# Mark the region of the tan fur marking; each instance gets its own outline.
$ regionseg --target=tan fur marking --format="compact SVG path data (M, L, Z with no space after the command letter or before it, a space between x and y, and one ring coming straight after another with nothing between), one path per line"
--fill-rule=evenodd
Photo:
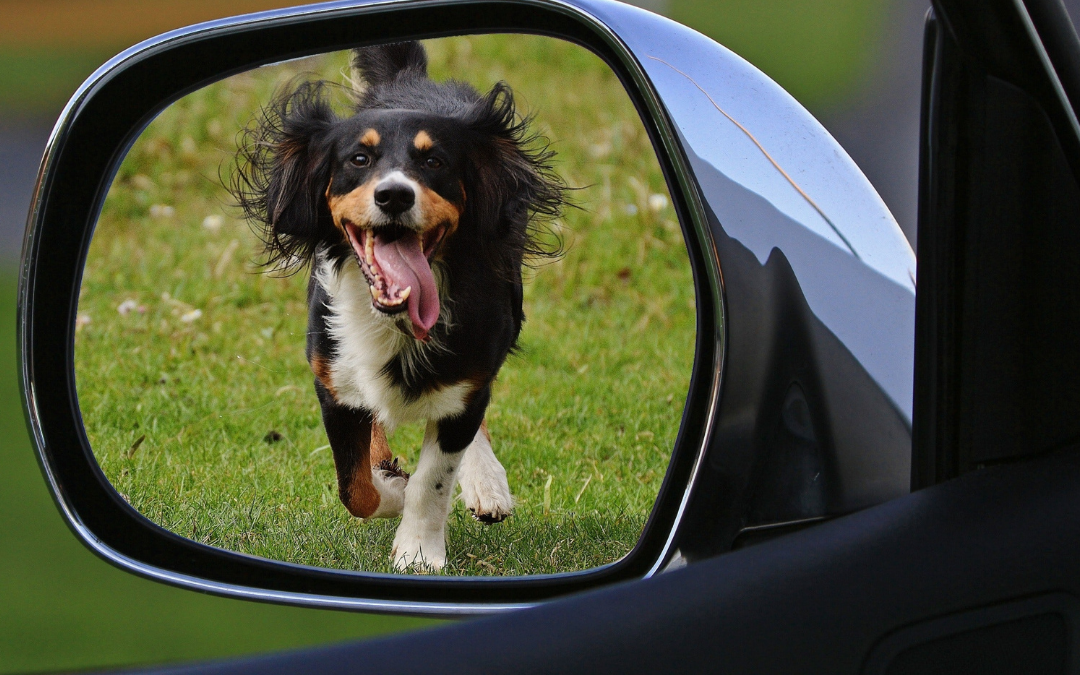
M359 518L366 518L377 510L381 501L381 496L372 481L370 467L358 467L352 476L347 495L341 495L343 503L352 515Z
M385 432L381 424L374 422L371 429L371 441L369 453L370 464L374 467L384 461L392 461L393 457Z
M421 190L420 208L425 230L444 225L448 228L445 237L449 237L456 229L464 208L447 200L431 189L423 186Z
M359 518L367 518L377 511L381 502L381 496L372 479L370 456L372 433L372 421L361 422L360 433L357 442L355 461L350 461L343 464L339 463L339 458L335 453L335 467L337 474L340 500L352 515Z
M414 138L414 147L420 151L428 151L434 144L433 140L427 132L421 129Z
M312 355L310 366L313 373L320 383L325 387L332 397L336 400L337 396L336 390L332 382L331 371L331 367L328 360L321 355L317 353Z
M380 144L381 138L380 134L374 128L368 128L359 139L361 144L370 147L374 147Z
M486 423L486 418L481 421L480 430L484 436L487 440L490 445L491 442L491 436Z
M365 438L362 430L358 453L358 460L351 470L351 475L343 477L339 466L339 498L354 517L365 518L376 512L381 502L381 497L377 489L373 484L369 467L385 458L390 459L389 447L384 433L380 425L372 422L369 436ZM337 395L332 379L330 362L322 354L314 353L310 361L310 367L315 376L336 401Z
M373 179L344 195L338 195L330 196L328 187L327 201L332 217L335 226L344 233L343 221L347 220L360 227L366 222L368 213L374 203L374 192L377 181Z
M490 383L492 379L490 375L481 372L477 372L465 378L464 381L470 383L471 389L465 395L465 399L466 405L470 405L476 394L484 387Z

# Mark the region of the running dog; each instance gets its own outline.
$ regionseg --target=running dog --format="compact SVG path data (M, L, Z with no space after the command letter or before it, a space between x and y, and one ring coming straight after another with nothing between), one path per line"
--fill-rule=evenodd
M516 344L523 323L522 268L529 260L558 254L558 247L542 245L536 224L561 213L565 186L550 167L553 154L516 112L511 89L501 82L482 95L466 83L428 79L426 53L419 43L407 42L353 50L353 66L363 85L350 118L333 113L326 83L306 82L272 102L241 143L233 194L264 238L269 266L290 271L310 265L307 355L336 467L340 499L352 515L364 519L401 517L390 556L396 568L437 571L446 564L445 527L456 483L467 508L483 523L505 520L514 505L504 469L496 458L484 419L495 377ZM384 432L411 421L427 422L419 462L411 478L394 460Z

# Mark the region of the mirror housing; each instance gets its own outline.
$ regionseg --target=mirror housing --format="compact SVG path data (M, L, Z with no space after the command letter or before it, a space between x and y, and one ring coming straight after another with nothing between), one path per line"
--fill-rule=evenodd
M458 2L330 3L206 23L147 40L110 60L75 93L54 129L41 167L24 247L19 294L18 342L24 404L44 473L63 514L77 536L97 554L126 570L168 583L220 594L304 605L449 615L504 610L601 585L638 578L903 495L909 488L914 320L915 257L891 215L860 171L824 129L788 94L740 57L687 28L637 8L606 0L467 0ZM81 274L93 229L115 171L134 139L165 106L211 81L268 63L366 44L452 35L470 32L537 32L578 43L602 57L621 80L641 115L669 184L694 271L698 330L693 376L672 461L642 538L631 553L616 563L583 572L528 578L453 579L405 577L309 568L224 551L169 533L135 512L111 487L94 460L82 423L74 381L74 331Z

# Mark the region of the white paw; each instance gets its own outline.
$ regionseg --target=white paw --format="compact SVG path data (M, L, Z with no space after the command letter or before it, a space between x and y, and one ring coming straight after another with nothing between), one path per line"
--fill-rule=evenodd
M499 465L499 475L484 475L478 480L464 479L460 481L462 490L461 497L466 507L478 521L488 524L500 522L510 515L514 505L514 501L510 492L504 469Z
M459 469L459 483L461 487L461 498L468 509L478 521L488 524L500 522L510 515L514 505L514 501L509 488L505 470L491 451L490 446L483 437L479 435L472 445L466 450Z
M429 572L438 572L443 568L446 562L445 534L441 531L436 533L424 533L417 531L403 523L396 533L391 554L391 559L396 569L400 571Z
M396 460L393 465L386 467L378 466L372 467L372 480L381 497L378 508L367 518L394 518L400 516L403 510L405 489L408 483L409 475L398 468Z

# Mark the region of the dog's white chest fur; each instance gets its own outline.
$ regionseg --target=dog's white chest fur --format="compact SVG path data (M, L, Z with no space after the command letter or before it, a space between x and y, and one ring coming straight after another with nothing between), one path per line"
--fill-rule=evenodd
M339 270L319 254L316 278L329 296L327 323L328 331L337 344L337 351L332 360L330 372L337 399L342 405L371 410L379 422L389 429L395 428L400 424L423 420L438 420L460 414L472 387L465 382L426 393L413 400L406 400L401 389L382 370L395 357L400 355L407 368L422 363L437 346L424 344L401 332L392 318L378 312L372 305L368 284L356 264L347 263Z

